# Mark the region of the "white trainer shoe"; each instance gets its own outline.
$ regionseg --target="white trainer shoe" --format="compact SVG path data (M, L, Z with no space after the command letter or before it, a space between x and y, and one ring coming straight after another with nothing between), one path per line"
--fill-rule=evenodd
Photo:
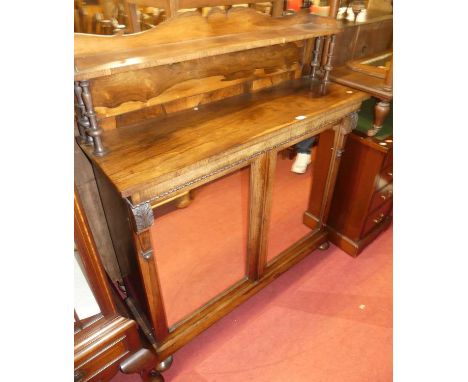
M311 162L311 154L303 153L298 153L296 156L295 160L291 168L291 171L295 173L302 174L306 172L307 168L307 167Z

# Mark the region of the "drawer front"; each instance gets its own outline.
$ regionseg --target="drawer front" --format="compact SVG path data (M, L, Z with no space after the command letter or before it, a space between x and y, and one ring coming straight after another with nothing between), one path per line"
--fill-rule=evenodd
M383 205L373 212L369 214L369 215L365 223L362 236L364 236L368 233L375 227L379 225L385 218L389 213L391 209L392 205L392 201L391 200L387 200Z
M389 167L393 165L393 149L390 149L386 156L384 160L383 167L384 168Z
M369 210L371 212L373 211L387 201L392 199L393 189L393 183L389 184L383 188L375 192L372 198Z
M380 190L388 185L393 182L393 167L392 165L383 169L376 178L375 190Z
M109 345L105 346L100 350L82 362L75 368L75 381L84 382L97 382L101 380L105 380L104 375L107 369L115 366L118 362L122 361L123 357L129 353L125 340L125 335Z

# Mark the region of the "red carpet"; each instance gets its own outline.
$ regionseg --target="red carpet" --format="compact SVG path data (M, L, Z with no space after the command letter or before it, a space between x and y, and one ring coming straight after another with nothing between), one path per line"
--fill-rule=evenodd
M355 260L334 246L325 252L316 251L176 353L172 367L164 373L167 382L211 382L248 381L335 382L392 381L392 227L385 232ZM165 306L171 325L241 277L243 270L244 243L246 239L247 219L246 212L248 171L242 171L213 183L200 190L189 208L157 218L152 235L160 268L164 294L168 301L180 301ZM300 220L305 200L302 194L296 198L287 197L291 183L308 181L304 176L288 173L289 160L280 160L277 178L284 180L275 184L272 227L286 216L290 216L292 229L286 230L276 227L279 233L269 238L270 257L303 235ZM116 382L140 381L139 377L119 374L111 381ZM217 242L220 238L229 238L228 244L207 251L207 243ZM209 200L212 207L204 214L199 212L204 208L204 200ZM169 229L178 214L177 233ZM217 198L228 199L231 203L213 203ZM173 236L178 233L184 239L174 243ZM197 256L202 256L206 262L197 262ZM295 201L287 208L283 205L288 201ZM199 232L205 232L205 237L200 241ZM216 187L223 192L214 192Z

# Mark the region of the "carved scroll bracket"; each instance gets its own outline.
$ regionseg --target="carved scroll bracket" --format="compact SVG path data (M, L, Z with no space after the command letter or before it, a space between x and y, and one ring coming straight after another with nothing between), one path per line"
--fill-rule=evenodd
M336 125L334 129L344 135L348 134L357 127L358 117L358 111L356 111L351 113L346 117L344 118L340 124Z
M127 199L125 199L129 205L133 218L133 224L135 232L139 234L145 231L151 227L154 221L154 217L150 201L148 201L134 205Z

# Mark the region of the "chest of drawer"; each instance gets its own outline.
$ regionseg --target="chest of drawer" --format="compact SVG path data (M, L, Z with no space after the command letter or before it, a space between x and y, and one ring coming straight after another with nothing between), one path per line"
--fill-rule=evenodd
M376 191L380 190L388 185L393 182L393 166L391 165L387 167L384 167L376 177L375 188Z
M391 183L386 186L375 192L373 196L370 204L369 211L373 211L384 203L392 198L393 190L393 183Z
M388 167L393 165L393 151L394 150L390 149L386 156L384 160L383 167L384 168Z
M366 235L368 233L375 227L379 225L386 217L389 213L391 209L392 205L392 200L387 200L384 204L374 211L369 214L364 225L362 236Z

